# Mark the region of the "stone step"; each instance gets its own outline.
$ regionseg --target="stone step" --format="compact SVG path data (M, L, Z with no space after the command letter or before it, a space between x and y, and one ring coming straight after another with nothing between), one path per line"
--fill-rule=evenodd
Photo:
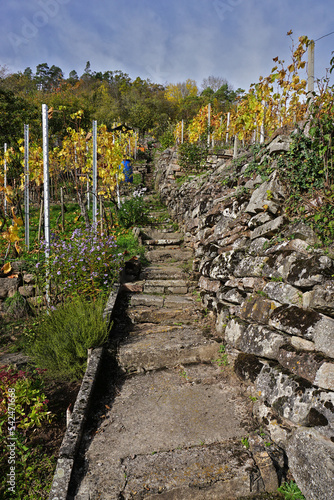
M152 246L164 246L162 247L173 245L178 246L182 244L184 240L180 239L165 238L165 239L148 240L144 240L144 244L147 246L151 247Z
M210 363L218 357L219 345L214 341L207 338L203 335L203 330L190 326L160 326L144 324L136 327L129 337L123 342L119 348L117 356L118 365L123 372L129 373L170 368L180 364L184 365L198 363Z
M175 231L170 227L161 228L157 229L148 227L150 228L142 228L141 231L142 238L145 240L154 240L165 239L167 238L173 240L178 240L182 242L184 238L183 234L177 231Z
M146 257L148 261L154 263L159 262L163 262L168 263L166 262L176 263L185 262L189 260L193 257L193 252L189 249L183 249L171 247L167 247L165 248L149 250L146 253Z
M183 279L185 274L181 268L175 265L171 264L167 266L162 265L158 266L158 265L148 267L143 270L139 278L146 280L155 279L160 280L167 279Z
M128 311L128 315L131 320L133 324L144 323L153 323L165 325L178 324L185 323L189 323L196 318L196 313L194 313L193 307L189 305L187 307L183 307L179 305L178 307L168 308L164 307L160 308L144 307L146 306L138 307L133 307Z
M151 294L157 293L160 294L186 294L188 291L188 283L184 280L170 280L164 279L166 280L147 280L144 285L144 293Z
M201 364L194 366L181 366L170 370L151 371L125 378L117 394L111 387L110 394L103 398L100 411L104 418L97 432L93 432L85 454L85 475L78 487L75 500L102 498L106 499L133 498L181 500L230 499L249 495L262 489L256 487L259 471L252 456L240 442L252 430L251 405L245 405L238 384L231 385L227 383L227 377L217 366Z
M129 305L132 307L140 306L156 308L163 308L161 307L170 308L189 308L194 307L194 301L192 297L186 297L182 295L178 296L179 295L167 296L159 295L139 294L141 293L131 296Z

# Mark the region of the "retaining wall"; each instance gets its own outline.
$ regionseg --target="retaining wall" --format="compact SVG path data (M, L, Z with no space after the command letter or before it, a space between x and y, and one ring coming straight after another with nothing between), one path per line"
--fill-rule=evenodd
M334 498L334 261L323 249L318 248L318 238L311 228L303 223L291 221L286 215L283 205L288 194L275 169L265 182L259 175L246 176L247 162L252 159L246 154L233 161L229 154L209 156L204 174L184 179L175 149L169 149L156 157L155 174L156 187L174 219L180 224L195 251L194 270L199 273L199 283L203 306L214 315L217 331L228 348L236 373L251 385L255 401L253 409L260 426L265 427L274 442L285 450L291 471L307 499L329 499ZM265 154L273 167L276 155L289 149L289 137L278 136L267 146Z

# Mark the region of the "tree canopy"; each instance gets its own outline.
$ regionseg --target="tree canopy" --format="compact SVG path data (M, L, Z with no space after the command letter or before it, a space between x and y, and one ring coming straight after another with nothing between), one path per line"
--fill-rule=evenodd
M115 124L124 123L136 129L142 134L149 131L153 136L159 137L170 123L175 123L179 120L191 120L202 106L210 102L220 109L224 109L234 103L238 92L235 92L225 78L209 76L202 84L203 90L200 94L196 81L189 79L175 84L169 83L162 85L138 77L132 80L129 75L120 70L92 71L90 60L87 62L81 77L74 68L66 78L61 68L44 62L37 65L34 71L29 67L12 74L7 67L0 67L0 84L1 140L10 143L15 143L23 134L23 123L31 124L31 133L34 139L40 138L41 104L46 103L53 111L49 125L51 140L57 141L66 135L66 127L75 125L70 116L79 110L83 111L80 126L88 130L94 118L111 129Z

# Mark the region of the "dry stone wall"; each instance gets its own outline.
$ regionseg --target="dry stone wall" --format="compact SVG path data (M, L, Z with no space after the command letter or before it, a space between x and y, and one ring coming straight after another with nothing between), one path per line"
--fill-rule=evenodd
M292 222L285 215L283 204L288 194L275 169L265 182L259 175L245 176L247 169L247 154L239 161L233 162L229 154L209 156L204 174L183 179L176 149L167 149L156 158L155 184L170 212L183 229L195 252L193 267L199 274L199 284L203 306L214 314L217 331L233 356L235 372L252 387L255 400L253 410L259 422L270 433L271 439L285 450L291 471L307 499L328 499L334 496L334 260L318 247L317 236L310 227L301 222ZM278 136L267 147L267 154L273 167L277 152L286 151L290 145L288 137ZM233 188L230 181L232 177L237 180Z

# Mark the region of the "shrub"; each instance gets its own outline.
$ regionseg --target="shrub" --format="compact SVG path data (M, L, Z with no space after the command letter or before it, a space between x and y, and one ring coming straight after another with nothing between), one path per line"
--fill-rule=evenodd
M131 197L124 201L121 206L117 213L118 220L119 224L125 228L129 228L137 225L141 226L147 224L149 220L148 215L148 209L146 206L143 196L146 189L145 188L134 191Z
M47 368L49 372L57 378L69 377L73 379L81 378L85 371L87 359L87 349L99 346L106 342L108 335L108 327L103 317L103 313L105 305L105 300L102 296L91 303L83 297L76 297L73 301L60 305L42 316L40 321L36 326L33 333L33 340L30 340L30 345L27 349L29 354L37 365L42 368Z
M183 167L186 172L200 172L206 161L208 154L208 146L204 143L197 143L199 144L192 143L184 143L179 146L178 150L179 158L179 164Z
M121 266L121 255L118 251L115 237L100 234L93 227L84 229L76 229L69 238L67 237L54 236L51 242L50 256L49 263L43 261L36 264L39 283L43 289L46 284L46 271L48 266L51 280L51 292L50 296L51 304L56 304L60 301L64 301L69 296L71 297L76 294L83 294L92 298L96 298L102 290L110 287L118 279Z
M167 130L159 137L159 141L161 145L161 148L159 148L163 151L168 148L173 146L175 142L175 140L173 132L171 130Z
M26 430L32 428L40 426L43 421L49 421L51 414L47 408L47 400L44 394L44 385L40 376L41 370L26 371L13 369L14 368L4 367L0 372L0 431L6 433L6 423L10 427L8 418L11 416L10 410L12 411L14 420L11 419L14 428Z
M41 370L19 370L9 367L2 367L0 371L0 447L2 451L0 455L0 469L2 473L0 480L0 497L4 499L29 499L36 498L36 491L39 491L39 498L47 498L47 493L43 491L46 482L50 481L50 477L54 469L54 460L44 455L39 446L31 445L31 439L35 436L36 428L51 420L52 416L47 406L48 402L44 393L44 384ZM15 491L9 490L8 477L10 469L15 465Z

